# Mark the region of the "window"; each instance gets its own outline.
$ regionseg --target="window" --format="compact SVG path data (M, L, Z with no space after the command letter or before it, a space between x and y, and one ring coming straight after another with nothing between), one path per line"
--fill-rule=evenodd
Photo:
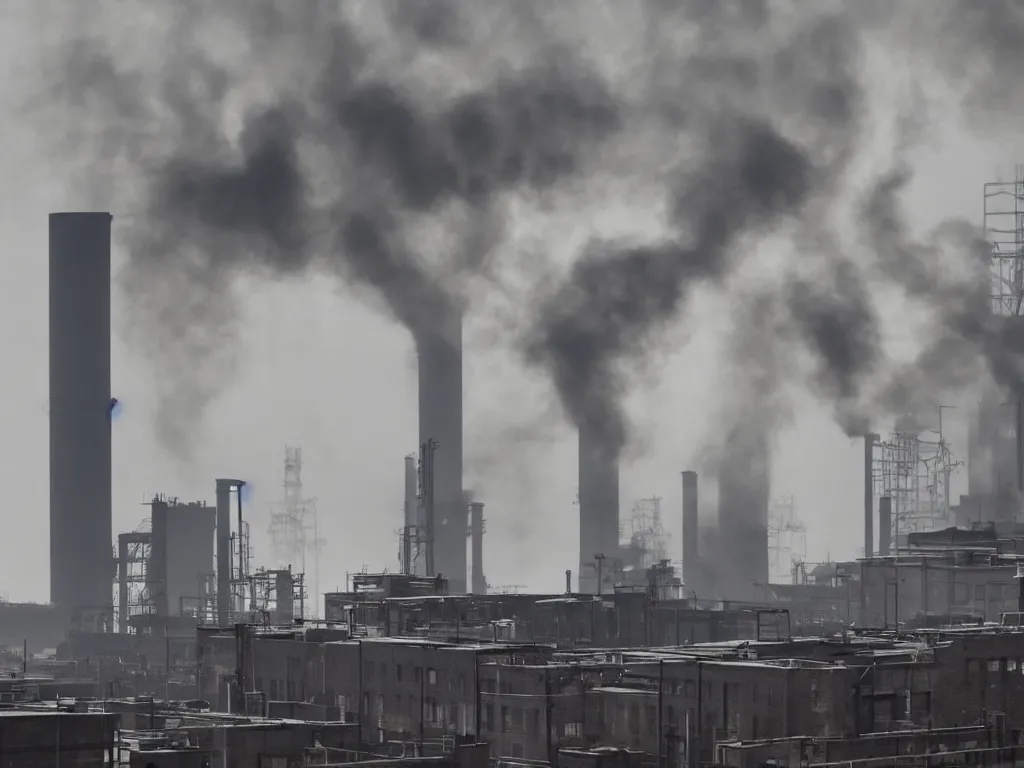
M414 668L414 683L420 684L422 680L422 668L418 666Z
M563 733L565 737L572 738L582 738L583 728L582 723L578 722L568 722L563 724Z
M435 668L428 668L428 684L435 685L437 681L437 676Z
M460 674L458 682L458 693L461 695L465 695L466 689L466 679L464 674Z
M536 736L539 734L540 726L540 711L536 708L529 708L526 723L526 730L528 735L532 736Z
M374 666L372 662L368 661L364 663L363 667L364 681L372 681L374 674Z
M503 705L501 708L502 731L507 733L511 731L511 722L510 718L509 707Z
M277 680L275 679L270 681L269 697L271 701L278 701L278 691Z
M484 720L483 727L484 731L492 732L494 729L494 709L492 704L488 704L484 706L483 717Z
M396 665L396 679L399 684L402 680L402 665Z
M694 680L686 680L684 686L684 695L688 698L694 698L696 688Z
M1000 660L998 659L993 659L988 661L987 668L989 672L999 672L1001 667Z
M666 715L666 725L668 728L672 728L676 726L675 710L673 705L668 705Z
M954 582L954 591L953 602L958 605L962 605L968 603L968 585L961 582Z
M645 716L648 735L657 736L657 708L653 705L647 705Z
M1017 667L1017 659L1008 659L1006 662L1006 669L1008 672L1012 672L1016 671Z

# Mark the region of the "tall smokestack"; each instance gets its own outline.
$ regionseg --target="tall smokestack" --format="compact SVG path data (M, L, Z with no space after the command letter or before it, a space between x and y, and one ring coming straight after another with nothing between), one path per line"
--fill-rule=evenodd
M216 479L216 544L217 566L217 609L218 625L222 627L231 626L231 586L233 565L232 558L231 535L231 491L240 485L241 481L230 479Z
M404 512L402 538L402 572L408 575L413 573L413 537L416 533L418 510L418 485L416 459L415 455L405 456L404 499Z
M682 510L683 562L683 580L687 587L694 589L697 581L700 567L699 560L698 527L698 477L696 472L685 470L682 474Z
M416 335L418 358L419 404L419 437L421 446L432 440L437 444L432 456L433 503L432 540L427 546L432 547L434 572L448 578L450 594L464 594L466 590L466 545L468 515L463 493L462 356L462 324L460 315L452 314L440 319L433 327L420 329Z
M888 556L891 552L892 548L891 543L891 529L892 525L891 508L891 496L884 496L879 498L879 556Z
M873 480L874 447L880 439L878 435L869 433L864 438L863 475L864 489L864 557L871 557L873 553L874 533L873 529L874 513Z
M599 570L596 555L602 555L610 561L619 558L619 469L617 459L588 428L581 426L579 432L579 452L580 562L578 581L580 593L599 594L597 579ZM603 580L607 580L611 575L608 563L601 568Z
M471 533L471 593L476 594L486 594L487 588L483 565L483 536L485 528L484 517L484 503L474 502L469 504Z
M65 608L86 607L105 610L111 605L114 564L112 553L111 416L115 403L111 397L111 239L112 217L109 213L54 213L49 216L49 414L50 440L50 601Z
M763 425L753 422L743 422L730 433L725 445L719 471L719 547L725 561L719 571L721 597L735 599L762 599L769 578L768 543L768 511L770 491L770 455L767 431Z

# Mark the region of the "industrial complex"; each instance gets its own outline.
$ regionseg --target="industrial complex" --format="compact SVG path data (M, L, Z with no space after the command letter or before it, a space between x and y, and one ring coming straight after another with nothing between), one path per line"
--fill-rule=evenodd
M111 416L116 407L110 378L111 214L57 212L50 217L51 605L0 604L0 667L0 762L5 765L276 766L400 764L612 766L676 766L1017 764L1024 739L1024 401L1015 393L987 392L973 418L967 457L970 492L953 501L949 477L960 465L938 424L917 413L894 424L889 435L863 435L863 503L864 556L847 562L807 562L803 525L791 500L771 501L769 442L754 427L728 434L716 476L681 470L681 517L665 514L659 498L638 500L629 516L620 513L618 453L584 428L579 431L579 558L566 566L564 591L554 594L491 593L486 582L485 503L463 490L462 318L448 315L415 334L419 365L419 451L396 463L394 496L404 496L398 562L352 576L345 590L311 600L307 586L323 543L302 492L302 450L285 450L285 508L273 515L271 568L252 551L243 479L211 478L214 506L157 495L141 528L114 534L111 522ZM993 314L1012 328L1019 320L1024 232L1024 181L986 187L986 224L1001 293L992 298ZM666 523L681 518L682 567L667 554ZM715 485L718 510L708 510L700 491ZM1010 229L988 220L1012 215Z

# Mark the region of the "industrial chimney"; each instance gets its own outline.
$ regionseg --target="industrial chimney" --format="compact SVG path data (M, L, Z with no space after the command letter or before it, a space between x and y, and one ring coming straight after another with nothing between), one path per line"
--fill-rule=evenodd
M873 529L874 511L873 488L873 474L874 448L880 439L878 435L869 433L864 438L863 479L864 483L864 557L871 557L873 553L874 534Z
M433 552L433 575L440 574L448 578L450 594L465 594L466 590L468 513L463 494L462 355L462 317L453 310L429 327L421 327L416 334L418 359L419 407L419 437L421 446L435 444L431 459L433 508L427 535L430 539L426 544Z
M884 557L891 554L892 528L892 499L888 496L884 496L879 498L879 555Z
M603 559L616 560L619 556L619 470L617 458L591 429L581 425L579 432L579 448L578 469L579 475L580 555L580 565L578 573L578 586L581 593L601 594L598 583L598 571L602 571L602 577L608 577L610 568L601 568L598 561Z
M698 477L696 472L685 470L682 474L682 497L683 579L686 586L692 590L696 588L696 584L700 577L698 530L699 515L698 510Z
M722 596L729 599L759 599L769 579L768 538L768 512L770 493L770 453L767 430L755 421L746 421L736 426L727 438L719 468L719 549L730 565L719 571Z
M233 576L233 561L231 535L231 492L243 485L243 481L232 479L216 479L216 546L217 568L217 620L220 627L230 626L232 620L231 587Z
M111 240L112 216L108 213L54 213L49 216L49 416L50 438L50 580L51 602L67 609L90 608L106 612L111 606L115 566L112 554L111 415L116 402L111 399Z
M485 528L484 515L484 504L479 502L471 502L469 507L471 534L471 593L476 594L486 594L487 586L484 572L483 551L483 536Z
M416 459L415 455L405 456L404 510L402 540L402 572L407 575L413 574L414 543L417 535L418 517L418 485Z

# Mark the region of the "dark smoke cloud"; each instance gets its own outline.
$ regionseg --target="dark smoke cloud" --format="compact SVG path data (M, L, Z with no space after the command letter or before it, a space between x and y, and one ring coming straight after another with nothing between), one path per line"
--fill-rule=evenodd
M504 196L522 192L544 193L585 172L588 156L621 127L620 103L600 76L578 63L574 54L541 41L529 64L493 74L469 72L462 88L448 92L418 84L399 68L390 72L386 55L375 59L357 24L324 4L260 3L185 4L175 27L174 46L154 63L122 61L113 39L82 35L61 70L61 91L79 97L62 104L90 116L72 142L132 171L135 202L127 244L131 259L123 278L133 306L132 323L168 385L159 432L180 455L204 408L225 380L224 372L210 375L232 341L236 314L230 288L241 275L288 276L316 268L372 290L395 318L413 332L449 325L465 306L459 274L486 270L487 252L470 253L470 248L502 238ZM384 5L392 47L405 45L410 35L424 45L458 53L465 47L465 24L454 4L406 5ZM427 216L449 222L447 247L421 248L411 228ZM205 35L207 26L243 42L245 51L225 65ZM231 102L248 102L237 141L228 129ZM100 123L99 116L112 113L119 119Z
M1018 375L1013 334L988 316L978 273L944 277L930 268L927 253L945 248L979 255L982 249L958 227L944 227L923 244L914 244L895 201L906 184L897 173L879 183L855 217L861 243L880 256L873 267L823 233L843 191L869 118L863 71L864 40L901 40L924 76L935 61L967 94L986 82L1017 87L1013 65L1022 55L1020 16L1010 2L816 4L795 8L768 0L698 0L600 5L614 29L639 34L638 64L612 85L587 58L602 40L583 51L564 30L584 28L595 5L568 3L549 13L535 3L391 2L350 6L259 0L206 3L188 0L172 18L149 20L165 37L159 53L124 54L125 41L84 28L62 41L58 94L71 146L129 179L132 225L126 238L131 260L124 275L134 328L167 385L159 432L180 454L206 405L219 391L238 313L231 294L239 276L296 276L319 270L365 290L412 333L444 326L468 307L468 281L480 274L497 280L491 257L506 238L505 204L511 196L539 198L611 169L606 152L642 130L645 143L631 171L669 200L661 238L590 241L564 276L541 293L523 343L527 360L550 373L566 415L619 452L631 436L621 401L630 383L626 368L656 358L662 330L683 313L693 292L721 287L743 269L762 238L789 238L796 262L761 293L776 318L760 364L772 370L797 347L811 353L814 392L834 406L837 421L851 433L933 388L919 385L932 374L946 387L964 386L970 379L968 360L979 353L1003 383ZM913 366L894 366L883 352L881 320L870 298L875 279L899 285L917 302L948 308ZM439 222L442 236L423 239L424 226Z
M721 281L742 262L741 252L753 235L765 235L800 222L809 200L835 187L854 148L861 92L853 74L858 54L854 32L835 18L814 18L765 49L763 45L745 50L703 50L673 59L681 90L706 105L707 113L672 112L672 120L698 148L679 165L668 225L673 237L661 243L640 245L591 243L563 281L541 304L536 325L527 347L529 359L550 369L561 400L572 421L596 432L611 451L620 452L629 436L621 396L627 385L622 363L645 360L661 329L678 317L690 293L700 284ZM766 4L688 4L689 21L712 38L726 34L723 14L767 35ZM746 103L735 98L745 92L755 101L774 98L788 110L786 115L750 114ZM796 116L800 125L795 137L785 130Z

